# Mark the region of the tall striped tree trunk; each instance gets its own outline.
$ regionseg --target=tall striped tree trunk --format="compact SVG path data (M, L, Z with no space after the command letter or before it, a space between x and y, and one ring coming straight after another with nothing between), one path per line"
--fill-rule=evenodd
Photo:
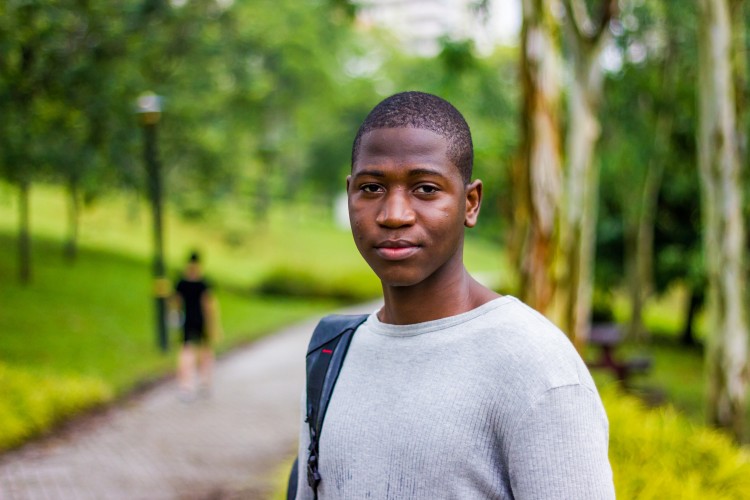
M18 243L19 281L23 284L27 284L31 282L32 278L31 252L30 207L30 200L31 182L23 172L19 181L19 208Z
M561 61L559 42L559 25L552 12L552 2L541 0L523 0L521 71L524 97L522 119L522 150L515 181L517 216L515 221L522 247L517 253L518 267L521 272L521 294L525 302L546 315L554 293L554 281L552 273L558 212L562 189L562 168L560 111Z
M595 148L600 135L598 113L603 87L603 74L599 59L608 36L608 26L617 9L617 0L604 0L599 3L602 14L597 24L589 18L585 2L578 0L563 0L567 15L566 30L570 46L573 75L568 96L568 130L566 140L566 163L562 211L560 221L560 239L556 272L558 283L553 316L559 326L570 335L580 352L584 349L588 336L592 304L594 252L598 189L598 170L595 164Z
M745 242L742 208L740 136L736 108L735 70L733 66L732 29L729 0L699 0L700 14L699 44L699 82L698 99L700 118L697 141L698 145L704 227L704 245L708 283L709 332L706 362L708 382L708 418L712 424L732 430L738 438L742 436L748 381L748 331L745 310L745 290L746 280L744 260Z

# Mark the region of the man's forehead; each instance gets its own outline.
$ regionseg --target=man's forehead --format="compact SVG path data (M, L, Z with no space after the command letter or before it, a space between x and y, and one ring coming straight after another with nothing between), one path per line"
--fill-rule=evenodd
M448 141L441 135L428 129L403 127L405 128L382 128L369 131L362 138L359 153L352 167L352 174L356 177L363 175L383 176L384 172L381 167L388 166L389 174L397 173L407 176L439 175L443 177L451 178L455 175L461 176L459 170L448 155Z
M380 128L371 130L362 136L360 145L362 150L366 150L370 153L389 152L395 149L401 149L414 152L427 151L431 152L437 149L446 151L448 147L448 140L440 134L428 129L409 127L400 127L398 128Z
M360 151L354 165L364 165L386 161L399 162L404 162L408 164L435 163L442 163L449 162L447 155L447 144L445 139L440 135L428 130L411 128L403 128L377 129L370 132L362 138Z

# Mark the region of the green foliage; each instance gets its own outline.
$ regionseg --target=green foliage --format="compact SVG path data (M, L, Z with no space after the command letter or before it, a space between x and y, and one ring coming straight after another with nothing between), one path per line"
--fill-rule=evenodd
M673 286L669 292L649 302L644 313L644 319L649 336L648 343L628 341L617 349L616 357L623 359L634 357L647 357L653 360L652 367L648 372L640 374L633 380L633 391L648 400L658 402L667 401L693 425L703 425L707 420L706 414L704 345L707 333L705 312L700 313L695 319L695 344L685 344L683 338L684 317L679 313L687 308L689 290L682 286ZM611 306L617 323L624 325L627 318L627 304L621 294L614 294L610 297L597 292L594 299L596 304L598 297L606 297L607 304ZM594 370L593 374L597 383L606 384L614 382L614 375L602 370ZM744 436L750 436L750 405L746 409ZM592 361L600 354L591 346L586 353L587 359Z
M703 288L703 271L700 234L700 199L695 140L697 125L695 103L697 76L695 61L697 57L696 48L697 12L694 4L677 4L673 2L624 2L620 18L616 25L614 43L622 58L622 67L608 74L602 112L600 203L597 231L596 285L610 289L623 283L626 272L624 262L628 251L633 255L643 216L654 216L654 286L661 293L679 279L699 291ZM656 193L647 192L647 177L655 171L660 172ZM648 199L658 194L653 214L643 212L649 210Z
M366 273L335 275L322 275L309 268L283 266L272 269L261 280L258 286L258 292L265 294L298 297L329 297L353 302L358 301L371 300L379 296L381 290L377 280L373 279L372 273Z
M3 333L0 339L0 359L21 366L46 366L57 372L78 374L106 380L118 393L144 377L171 366L153 350L151 302L148 298L149 274L148 266L131 259L83 249L80 263L72 268L62 260L59 250L60 246L52 241L37 239L38 272L34 282L28 286L17 286L14 280L4 279L0 292L0 300L4 305L0 323ZM11 276L13 254L7 251L0 252L0 276ZM11 249L10 238L1 235L2 248Z
M289 475L294 461L296 457L296 453L290 456L290 457L277 467L273 474L273 483L272 494L269 500L285 500L286 498Z
M0 100L5 118L0 126L0 176L15 183L53 178L89 195L117 186L143 187L140 132L133 108L137 95L150 90L164 97L164 112L159 128L161 158L167 172L170 196L179 203L187 200L186 212L205 211L219 198L287 195L304 180L324 178L327 189L334 184L327 175L332 167L338 176L348 160L341 134L352 134L350 120L340 121L340 116L359 114L365 103L371 105L375 98L371 80L347 76L342 62L356 53L352 25L353 6L347 2L299 2L292 0L229 1L193 0L185 2L113 0L39 2L10 0L0 7L0 74ZM310 169L326 173L310 174Z
M750 489L750 455L747 450L737 448L728 437L715 430L691 424L671 407L647 410L635 398L623 394L610 385L601 390L610 423L610 460L612 464L618 498L637 498L643 500L668 498L693 499L744 499Z
M604 323L613 322L614 318L611 293L596 289L594 292L592 299L592 323Z
M19 444L30 437L42 433L65 418L111 399L113 395L112 387L100 379L75 375L63 375L46 371L25 369L0 363L0 450L7 449Z

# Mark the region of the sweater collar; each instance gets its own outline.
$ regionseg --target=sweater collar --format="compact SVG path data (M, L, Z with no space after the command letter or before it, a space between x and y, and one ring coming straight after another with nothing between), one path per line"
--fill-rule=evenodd
M494 299L472 310L453 316L438 319L420 323L405 325L396 325L381 322L377 316L377 311L372 313L364 324L375 333L381 335L396 337L407 337L442 330L456 326L474 319L504 305L517 301L517 299L508 295Z

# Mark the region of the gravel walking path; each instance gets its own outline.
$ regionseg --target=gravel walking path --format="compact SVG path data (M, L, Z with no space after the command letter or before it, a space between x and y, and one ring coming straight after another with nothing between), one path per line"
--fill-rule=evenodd
M40 440L0 457L0 500L186 500L265 499L272 492L275 472L295 451L297 440L300 398L304 381L304 351L316 320L310 320L282 330L220 359L216 364L214 389L210 397L185 403L178 400L175 380L170 379L143 393L53 437ZM378 305L373 303L355 307L343 312L354 313L373 311Z

